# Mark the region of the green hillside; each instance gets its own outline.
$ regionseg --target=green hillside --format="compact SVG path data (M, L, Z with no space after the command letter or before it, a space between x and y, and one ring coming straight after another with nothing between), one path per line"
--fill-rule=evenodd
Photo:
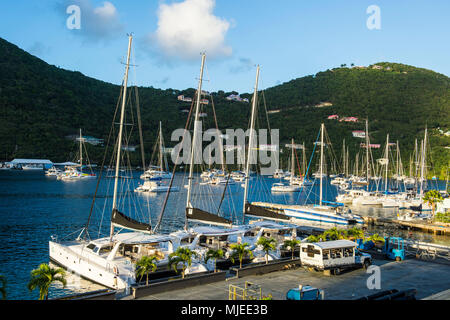
M450 160L450 150L443 147L450 146L450 138L440 133L438 127L446 133L450 128L450 79L444 75L428 70L400 64L383 62L374 64L382 68L339 68L296 79L265 90L261 98L259 121L263 127L267 121L263 112L265 103L271 128L279 128L282 146L293 138L300 143L304 141L310 152L321 122L325 123L336 153L339 158L343 138L349 143L351 159L359 149L360 139L352 137L352 130L364 130L364 121L352 123L327 120L328 115L337 114L341 117L358 117L360 121L368 116L371 142L383 145L388 132L392 141L399 140L403 159L406 167L416 138L421 139L426 124L430 131L431 157L437 174L443 177ZM0 112L0 159L10 160L15 157L48 158L54 161L72 161L77 150L75 143L64 137L77 134L80 127L84 130L82 134L107 139L121 87L87 77L78 72L67 71L48 64L0 38ZM149 87L139 87L139 94L146 153L150 157L157 134L159 119L163 124L166 145L170 145L170 134L175 129L184 127L187 115L183 110L189 109L190 103L177 101L178 94L193 97L195 89L178 90L172 89L162 90ZM249 120L250 105L242 102L232 102L225 99L230 93L219 91L212 94L220 128L246 128ZM105 148L88 145L91 161L100 162ZM208 114L203 128L215 127L211 105L202 107ZM140 152L134 152L132 158L133 164L140 165ZM139 144L136 128L129 144ZM136 119L129 115L127 122L136 123ZM250 98L251 94L241 94L241 96ZM135 97L132 88L130 97Z

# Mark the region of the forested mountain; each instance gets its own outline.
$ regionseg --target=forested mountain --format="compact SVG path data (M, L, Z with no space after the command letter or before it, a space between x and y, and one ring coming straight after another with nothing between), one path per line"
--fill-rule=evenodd
M353 158L363 140L352 136L353 130L364 130L364 119L368 117L371 143L383 145L389 132L391 141L399 141L403 160L407 168L415 139L422 139L425 126L430 130L431 157L436 173L443 177L450 160L450 137L444 135L450 128L450 79L444 75L428 70L401 64L382 62L366 67L341 67L293 80L265 90L260 95L259 120L261 127L267 127L266 110L270 128L280 128L280 142L282 146L293 138L299 143L305 141L307 149L311 151L321 123L324 122L338 158L344 137L350 148L350 157ZM73 160L77 149L75 143L65 137L78 133L79 128L83 128L83 134L107 140L121 88L115 85L87 77L80 73L60 69L47 63L0 38L0 159L10 160L14 158L46 158L56 161ZM158 124L161 119L167 146L171 146L170 135L174 129L184 128L190 103L177 100L179 94L193 98L195 90L156 89L152 87L130 88L130 99L134 100L137 88L141 112L144 142L147 158L151 155L157 134ZM219 128L247 128L250 111L250 103L225 100L230 93L219 91L205 97L211 101L202 107L207 116L204 121L204 128L215 128L212 105L213 100ZM104 147L88 145L91 162L101 162ZM344 117L357 117L359 122L328 120L328 116L334 114ZM137 127L130 139L130 144L139 144ZM133 164L140 165L139 151L132 154ZM136 117L129 114L127 122L136 124ZM251 92L240 96L251 99ZM288 154L284 152L282 157L287 158Z

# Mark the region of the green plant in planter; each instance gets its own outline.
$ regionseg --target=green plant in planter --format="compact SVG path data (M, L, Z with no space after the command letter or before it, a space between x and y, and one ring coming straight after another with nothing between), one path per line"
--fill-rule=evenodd
M242 268L242 264L243 258L246 256L250 256L248 257L253 258L253 253L250 249L246 248L250 245L247 243L237 243L235 244L231 244L230 247L233 250L230 256L230 260L234 263L236 259L238 259L240 264L240 268Z

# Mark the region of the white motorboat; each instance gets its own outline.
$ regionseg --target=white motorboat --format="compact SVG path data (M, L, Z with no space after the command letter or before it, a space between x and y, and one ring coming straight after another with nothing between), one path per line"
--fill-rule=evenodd
M293 185L286 185L282 183L274 183L271 188L271 192L298 192L302 189L300 187Z
M46 177L47 176L55 176L55 177L63 173L63 171L53 166L54 167L52 167L48 170L45 172Z
M44 170L44 166L41 164L25 164L27 165L22 165L22 170L40 170L40 171Z
M143 185L138 186L135 190L135 192L167 192L170 188L170 192L175 192L179 191L179 187L175 186L170 187L170 186L159 181L149 180L145 180Z

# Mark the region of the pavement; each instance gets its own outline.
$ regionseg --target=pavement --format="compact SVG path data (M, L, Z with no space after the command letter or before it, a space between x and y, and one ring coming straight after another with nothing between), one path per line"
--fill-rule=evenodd
M289 289L298 287L299 284L312 286L324 290L326 300L350 300L376 293L383 290L394 289L402 290L407 289L417 289L416 299L423 299L450 289L450 265L446 265L413 259L406 259L405 261L399 262L383 260L373 260L373 265L378 266L380 273L380 289L369 289L367 283L375 283L371 281L375 273L368 273L363 269L355 270L338 275L326 276L321 272L309 271L304 268L274 272L263 275L249 276L242 278L234 278L211 284L161 293L140 298L142 300L228 300L229 284L244 287L246 281L261 285L263 296L271 294L274 300L285 300L286 293Z

